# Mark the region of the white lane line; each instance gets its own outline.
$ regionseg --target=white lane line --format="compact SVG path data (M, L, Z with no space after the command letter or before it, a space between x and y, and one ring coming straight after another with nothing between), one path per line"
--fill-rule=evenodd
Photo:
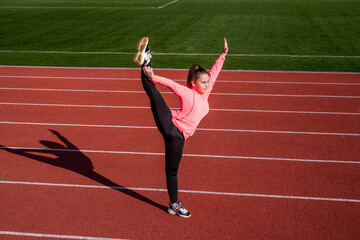
M222 129L202 128L197 128L198 131L205 131L226 132L230 132L253 133L257 133L280 134L292 134L311 135L315 135L338 136L353 136L358 137L360 134L354 133L350 133L318 132L311 132L289 131L276 131L266 130L232 129ZM156 129L156 126L137 126L115 125L109 125L87 124L76 124L76 127L85 127L108 128L115 128L138 129ZM4 121L0 121L0 124L24 125L50 126L74 126L74 124L56 123L48 123L26 122L16 122Z
M100 106L98 105L83 105L65 104L46 104L28 103L7 103L1 102L0 105L7 105L26 106L38 106L57 107L75 107L92 108L96 108ZM134 106L112 106L102 105L101 108L113 108L118 109L116 108L125 109L151 109L150 107ZM360 116L360 113L359 114Z
M295 196L282 195L260 194L243 193L225 192L206 191L190 190L179 190L179 192L195 194L203 194L216 195L231 196L250 197L273 198L287 199L306 200L328 201L343 202L349 202L360 203L359 199L330 198L320 197ZM86 188L109 189L128 189L136 191L152 191L167 192L167 189L148 188L126 187L121 187L113 186L113 187L94 185L88 185L70 184L48 183L32 182L10 181L0 181L0 183L7 184L11 184L34 185L42 186L63 187L69 187Z
M245 81L241 80L237 81L231 80L223 80L219 79L215 81L218 83L236 83L243 84L241 83L263 84L275 84L279 85L280 84L303 85L333 85L356 86L360 86L360 83L353 83L331 82L299 82L293 81L295 82L291 82L261 81ZM0 75L0 78L10 78L33 79L68 79L75 80L73 79L84 80L103 80L124 81L140 81L140 78L124 78L102 77L77 77L45 76L24 76L4 75ZM180 82L184 82L187 80L179 79L173 79L173 81Z
M337 115L360 115L360 111L359 113L355 113L335 112L324 112L306 111L299 111L273 110L265 110L247 109L210 109L213 111L220 111L239 112L247 112L266 113L279 113L298 114L318 114Z
M264 157L241 156L225 155L214 155L192 154L187 154L183 154L184 157L217 158L233 159L254 160L260 160L279 161L283 161L306 162L326 163L347 164L360 164L360 161L354 161L332 160L310 159L304 159L286 158ZM60 151L61 152L77 152L90 153L113 154L120 154L137 155L160 156L164 156L164 153L144 152L119 151L94 150L89 150L67 149L47 149L39 148L17 147L0 147L0 149L16 149L21 150L38 151L40 150L44 152Z
M267 113L276 113L299 114L313 114L336 115L360 115L360 113L356 113L350 112L349 113L343 112L326 112L306 111L302 111L270 110L266 110L246 109L209 109L212 111L238 112L244 112ZM28 103L16 103L4 102L0 102L0 105L4 105L27 106L33 106L56 107L73 107L92 108L96 108L100 106L98 105L85 105L63 104L50 104ZM138 106L115 106L103 105L100 107L104 108L127 109L150 109L150 107ZM179 109L177 108L169 108L172 109Z
M250 96L271 97L290 97L311 98L338 98L355 99L359 99L360 97L360 96L346 96L324 95L302 95L280 94L255 94L251 93L247 94L243 93L219 93L213 92L212 95L234 96ZM118 90L97 90L75 89L58 89L26 88L6 88L2 87L0 90L4 90L25 91L47 91L68 92L80 92L101 93L117 93L120 91ZM145 94L145 92L143 91L126 91L121 90L121 93L136 93ZM160 92L163 94L174 94L171 92Z
M342 98L355 99L359 99L360 97L360 96L344 96L326 95L300 95L282 94L255 94L251 93L247 94L243 93L219 93L213 92L212 95L218 95L237 96L250 96L269 97L287 97L306 98Z
M62 235L54 234L34 233L22 232L4 231L0 231L0 235L10 235L14 236L33 237L37 237L50 238L69 239L88 240L125 240L127 239L112 238L94 237L82 236Z
M84 92L101 93L117 93L120 91L118 90L96 90L78 89L52 89L26 88L0 88L0 90L5 90L24 91L49 91L68 92ZM133 93L144 93L144 91L122 91L120 92ZM171 93L169 92L162 92L165 93Z
M287 85L333 85L352 86L359 86L360 84L360 83L355 83L329 82L298 82L296 81L292 82L288 82L282 81L284 82L268 81L249 81L243 80L238 81L224 80L217 80L216 83L220 82L221 83L238 83L242 84L242 83L261 84L271 84L282 85L280 84ZM177 81L181 81L179 80L174 80Z
M76 127L90 127L109 128L121 128L140 129L156 129L156 127L154 126L128 126L110 125L101 125L83 124L76 124ZM5 124L24 125L30 125L49 126L74 126L74 124L70 124L52 123L44 123L26 122L12 122L0 121L0 124Z
M290 131L277 131L263 130L259 130L239 129L221 129L203 128L199 128L196 130L203 131L211 131L230 132L236 132L255 133L265 133L284 134L295 134L314 135L320 135L347 136L360 136L360 134L352 133L339 133L327 132L329 133L323 132L310 132Z
M250 54L246 53L242 54L238 53L229 53L226 57L271 57L294 58L326 58L359 59L360 56L354 55L307 55L285 54ZM0 53L28 53L51 54L91 54L114 55L133 55L133 52L105 52L83 51L79 52L69 51L49 51L27 50L8 50L2 49L4 50L0 50ZM219 56L219 53L164 53L156 52L152 55L178 56ZM159 7L148 7L148 9L159 9ZM33 7L36 8L57 8L55 7ZM59 8L71 8L69 7L56 7ZM140 8L132 7L135 9L142 9ZM33 8L31 7L22 7L25 8ZM90 7L83 7L86 8L92 8ZM80 8L82 7L77 7Z
M0 75L0 78L16 78L35 79L68 79L75 80L73 79L86 80L115 80L122 81L129 80L136 81L140 81L140 78L126 78L102 77L82 77L76 76L72 77L56 76L23 76L5 75Z
M303 74L310 75L308 74L325 75L353 75L357 77L360 76L360 72L344 72L330 71L332 72L326 71L311 71L289 70L253 70L231 69L223 69L222 72L234 72L236 73L241 72L250 73L254 73L285 74ZM140 69L137 67L90 67L68 66L39 66L17 65L0 65L0 67L9 68L25 68L32 69L30 68L37 69L93 69L91 70L98 69L104 69L109 70L113 69L122 70L128 70L137 71ZM156 68L156 70L163 71L172 71L179 72L183 71L188 72L188 69L162 68ZM132 52L128 54L133 54Z

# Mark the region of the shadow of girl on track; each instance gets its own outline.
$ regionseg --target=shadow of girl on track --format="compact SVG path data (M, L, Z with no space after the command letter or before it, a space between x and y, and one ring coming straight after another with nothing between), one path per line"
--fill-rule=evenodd
M113 189L149 204L158 208L161 210L166 211L167 207L159 204L148 198L132 190L113 182L107 178L98 173L94 171L93 165L90 159L84 154L73 144L58 132L53 130L49 130L60 139L64 145L60 144L60 143L43 140L39 141L40 143L44 145L43 149L38 150L30 149L16 149L5 147L0 145L3 150L48 164L66 169L75 172L95 181L103 185ZM34 154L37 152L54 154L55 158Z

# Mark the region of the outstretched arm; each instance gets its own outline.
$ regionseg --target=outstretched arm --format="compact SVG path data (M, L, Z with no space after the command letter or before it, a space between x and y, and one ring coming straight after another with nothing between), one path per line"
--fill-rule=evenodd
M178 96L181 97L189 91L189 88L174 81L170 79L156 75L154 73L152 68L148 66L146 66L142 69L144 69L144 73L149 79L151 81L154 83L157 83L167 87L168 88Z
M209 73L210 87L209 85L208 93L210 93L221 70L223 65L223 63L225 60L225 56L227 55L228 51L228 44L226 39L224 36L224 47L222 52L217 60L216 60Z
M74 145L64 137L58 132L54 130L50 129L48 130L50 131L62 141L66 146L66 148L71 149L76 149L78 148Z
M228 51L228 46L226 38L224 36L224 48L222 53L220 54L224 57L227 55Z

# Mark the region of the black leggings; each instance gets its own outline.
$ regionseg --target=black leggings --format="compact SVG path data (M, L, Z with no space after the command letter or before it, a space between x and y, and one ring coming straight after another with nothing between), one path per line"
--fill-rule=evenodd
M178 186L177 175L178 169L182 155L183 151L184 141L184 136L172 122L172 117L171 112L169 108L160 93L157 89L154 83L152 83L142 70L141 77L142 82L144 89L149 97L152 111L157 127L162 135L164 139L165 145L165 167L167 187L171 203L174 203L178 201Z

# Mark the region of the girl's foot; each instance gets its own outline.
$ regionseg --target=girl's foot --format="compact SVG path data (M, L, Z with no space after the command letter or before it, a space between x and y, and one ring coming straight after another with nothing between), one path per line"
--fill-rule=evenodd
M168 209L168 213L174 215L176 214L181 217L188 218L191 216L190 212L184 208L180 201L176 202L178 203L172 203L168 204L170 205Z
M137 52L135 55L133 60L136 65L140 65L145 66L149 64L150 62L151 56L148 37L144 37L140 39L137 45Z

